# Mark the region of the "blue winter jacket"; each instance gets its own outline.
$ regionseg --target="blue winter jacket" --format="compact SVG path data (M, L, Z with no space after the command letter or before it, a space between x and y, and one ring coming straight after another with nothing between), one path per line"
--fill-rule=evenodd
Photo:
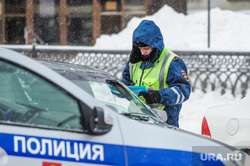
M188 99L190 95L191 91L191 86L187 76L187 69L185 64L183 60L177 57L172 60L169 67L169 70L166 82L169 86L169 88L165 88L160 90L159 92L161 96L161 104L165 105L164 109L167 113L167 123L174 126L179 127L179 114L182 107L182 103ZM133 34L133 42L138 41L146 44L152 47L157 48L159 52L154 59L149 65L148 62L143 61L141 66L141 70L153 67L155 62L159 57L164 48L163 37L159 28L153 21L147 20L143 20L135 30ZM129 65L128 61L122 75L123 77L122 81L127 85L133 84L130 78Z

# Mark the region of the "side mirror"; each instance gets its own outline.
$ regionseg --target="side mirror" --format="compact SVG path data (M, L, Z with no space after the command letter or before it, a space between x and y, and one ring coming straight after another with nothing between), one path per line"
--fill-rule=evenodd
M165 123L167 120L167 114L165 110L158 109L156 108L152 108L152 109Z
M88 124L88 130L90 134L95 135L99 135L104 134L110 131L112 127L112 119L109 119L104 117L104 113L103 109L99 107L95 107L91 113L90 118ZM108 121L108 125L107 123Z

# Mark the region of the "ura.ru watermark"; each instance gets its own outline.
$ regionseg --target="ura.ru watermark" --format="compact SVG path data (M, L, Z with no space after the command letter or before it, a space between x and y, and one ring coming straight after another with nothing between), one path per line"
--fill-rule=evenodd
M217 160L224 161L239 161L243 159L243 157L242 153L233 152L231 153L222 154L220 153L206 153L200 154L200 160L205 161L219 161Z

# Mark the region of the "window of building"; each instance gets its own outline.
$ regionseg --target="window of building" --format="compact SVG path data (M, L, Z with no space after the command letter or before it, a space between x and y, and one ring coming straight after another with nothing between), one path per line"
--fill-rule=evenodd
M3 0L5 1L0 1L1 13L1 21L2 25L1 30L1 43L10 44L24 44L25 41L24 36L24 30L26 23L26 1L20 0L14 0L16 1L10 0ZM4 10L4 14L3 12Z
M22 0L4 0L5 2L5 14L26 14L26 1Z
M5 39L8 44L23 44L25 43L24 34L24 30L26 23L26 18L24 17L5 17Z
M136 16L141 17L146 15L147 13L147 0L135 0L137 1L131 0L102 0L100 3L101 7L100 8L100 14L101 18L100 20L101 30L101 34L108 34L117 33L124 29L131 18Z
M0 0L0 44L2 44L3 38L3 32L2 28L3 30L2 25L2 20L3 16L1 15L3 15L2 10L3 6L2 5L2 0Z
M59 45L60 43L60 36L59 17L59 9L60 1L54 0L34 0L34 34L38 40L38 41L41 45L41 42L51 44L55 44Z
M92 30L93 26L92 13L92 0L67 0L67 15L66 13L67 21L67 44L70 45L84 45L88 46L92 45Z

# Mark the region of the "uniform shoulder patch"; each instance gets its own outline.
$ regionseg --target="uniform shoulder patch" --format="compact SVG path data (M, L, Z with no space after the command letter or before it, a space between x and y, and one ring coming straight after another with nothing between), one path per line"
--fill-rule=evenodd
M178 61L179 59L179 57L175 57L174 56L173 61Z
M186 70L181 70L181 74L183 78L187 81L189 81L188 77L185 71Z

